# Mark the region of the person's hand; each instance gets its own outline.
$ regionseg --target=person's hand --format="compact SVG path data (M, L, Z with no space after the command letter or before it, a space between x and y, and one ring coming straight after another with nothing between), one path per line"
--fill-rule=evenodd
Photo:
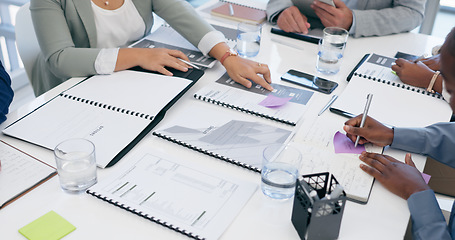
M347 30L348 32L351 27L353 19L353 15L351 10L345 5L345 3L340 0L333 0L336 7L324 3L317 0L315 0L311 6L316 14L320 19L322 23L325 27L339 27Z
M437 55L427 58L421 60L419 61L423 63L427 66L432 70L435 71L440 71L440 56L438 53Z
M293 32L307 34L310 27L310 25L307 20L306 16L302 14L296 6L292 6L282 11L278 17L277 23L280 28L281 29L286 32Z
M363 128L359 128L363 114L360 115L355 117L345 122L344 129L348 138L355 142L357 136L361 136L360 141L359 139L359 144L363 144L371 142L372 143L379 146L386 146L391 144L393 140L393 129L387 127L382 124L371 117L367 116Z
M407 84L414 86L425 88L429 85L431 79L435 71L432 70L423 63L419 61L415 63L401 58L399 58L395 61L396 65L392 65L392 70L396 73L400 80Z
M425 182L420 172L416 168L411 158L411 154L407 153L405 159L405 164L389 156L380 154L363 152L359 158L368 165L362 164L360 165L361 169L375 178L386 188L390 191L406 200L414 193L429 189L429 186Z
M188 71L189 66L180 60L179 58L184 60L189 61L188 57L182 52L177 50L173 50L162 48L126 48L124 49L120 49L116 67L116 71L126 69L133 66L139 66L145 69L159 72L165 75L172 76L173 74L165 68L170 67L184 72Z
M260 85L270 91L274 88L268 83L271 83L271 78L270 71L267 64L262 64L246 59L242 58L238 56L232 56L225 59L223 64L227 72L232 79L237 82L249 88L252 86L251 80L252 81ZM258 75L260 73L262 77Z

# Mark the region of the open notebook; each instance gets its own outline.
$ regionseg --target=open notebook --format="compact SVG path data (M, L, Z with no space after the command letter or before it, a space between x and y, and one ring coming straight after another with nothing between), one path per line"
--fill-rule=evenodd
M56 169L18 149L0 140L0 159L1 163L0 180L0 209L4 207L34 188L57 174Z
M8 135L24 140L49 149L53 150L58 143L70 138L86 138L95 144L96 161L98 166L103 168L116 162L157 124L163 116L165 111L173 105L196 81L187 79L133 71L122 71L109 75L98 75L85 79L57 96L7 127L3 132Z
M422 127L439 122L445 122L449 120L452 113L451 109L448 103L438 94L429 93L425 89L412 86L403 83L392 71L390 66L396 59L374 54L368 55L352 73L348 85L335 103L332 105L331 110L339 110L356 115L363 113L367 94L372 93L373 97L368 114L382 123L398 127Z

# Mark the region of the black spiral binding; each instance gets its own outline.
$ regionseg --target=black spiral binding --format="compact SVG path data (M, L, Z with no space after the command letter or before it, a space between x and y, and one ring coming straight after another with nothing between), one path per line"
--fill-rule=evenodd
M242 162L223 156L213 152L208 151L203 149L189 144L176 139L171 137L157 132L153 132L153 135L185 147L210 156L239 166L245 168L254 172L261 173L261 169Z
M265 118L271 120L277 121L281 123L287 124L292 126L296 126L296 123L283 119L278 118L264 114L240 107L223 102L214 100L210 98L201 96L194 93L193 97L199 100L219 105L225 107L244 112L253 115Z
M173 225L162 220L149 215L137 210L130 207L120 202L108 198L88 189L86 192L87 193L104 201L114 205L132 213L149 220L182 234L194 239L200 240L204 240L206 239L200 236L199 236Z
M155 116L151 116L147 114L121 108L106 104L105 104L91 100L73 96L68 94L62 93L59 95L68 99L88 104L93 105L93 106L102 108L125 114L134 116L142 118L149 120L153 120Z
M235 3L225 0L220 0L220 2L222 2L232 4L241 6L250 8L263 11L265 10L258 8L254 7L241 4Z
M435 97L439 99L443 98L442 97L440 94L434 93L429 92L423 89L412 86L407 84L394 82L381 79L358 73L356 73L355 71L354 76L364 77L363 78L386 84L400 88L418 93L420 93L424 95Z

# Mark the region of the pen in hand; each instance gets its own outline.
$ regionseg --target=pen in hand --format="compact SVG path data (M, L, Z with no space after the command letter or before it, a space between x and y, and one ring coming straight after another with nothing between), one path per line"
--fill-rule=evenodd
M178 58L179 60L190 66L199 70L200 70L200 67L199 67L193 63L190 62L182 59Z
M373 94L368 94L367 97L367 99L364 110L360 125L360 128L363 128L364 126L368 111L372 100ZM356 148L360 139L360 135L357 135L357 137L355 142L355 146Z

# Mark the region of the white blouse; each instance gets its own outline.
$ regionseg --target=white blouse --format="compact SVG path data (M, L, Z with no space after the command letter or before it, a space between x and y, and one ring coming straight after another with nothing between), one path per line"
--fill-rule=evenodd
M95 63L95 69L98 74L110 74L114 72L118 55L119 47L125 47L138 40L144 36L146 27L143 20L132 1L133 0L125 0L123 4L120 8L113 10L108 10L101 8L91 1L95 21L97 37L97 48L102 48L97 57ZM225 41L224 35L220 32L216 31L211 31L205 35L198 44L198 47L204 55L207 55L210 50L217 44Z

